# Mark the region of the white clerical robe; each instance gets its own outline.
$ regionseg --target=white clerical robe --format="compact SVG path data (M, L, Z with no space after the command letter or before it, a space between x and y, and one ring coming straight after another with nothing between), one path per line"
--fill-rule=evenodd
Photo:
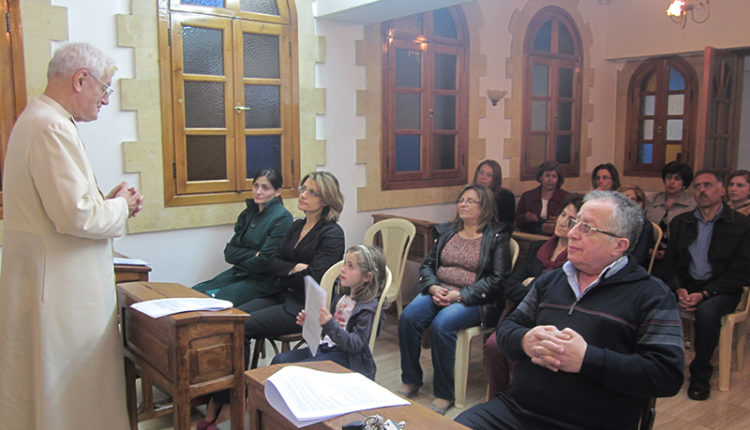
M90 165L70 114L54 100L44 95L31 101L18 119L9 139L3 182L4 214L4 237L0 286L0 429L127 429L128 425L126 406L122 347L117 324L111 239L125 232L128 208L124 198L105 200L99 191Z

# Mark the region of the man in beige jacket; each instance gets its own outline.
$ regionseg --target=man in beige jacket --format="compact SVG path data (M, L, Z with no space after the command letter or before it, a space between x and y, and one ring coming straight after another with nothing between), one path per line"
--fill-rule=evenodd
M0 288L0 429L128 429L121 343L117 326L111 239L125 232L127 218L136 214L142 207L142 197L136 189L122 183L105 196L100 192L75 124L95 120L102 105L109 104L111 78L115 69L112 60L88 44L69 44L56 51L48 67L48 84L43 95L31 101L15 123L8 145L3 182L4 214L4 236Z

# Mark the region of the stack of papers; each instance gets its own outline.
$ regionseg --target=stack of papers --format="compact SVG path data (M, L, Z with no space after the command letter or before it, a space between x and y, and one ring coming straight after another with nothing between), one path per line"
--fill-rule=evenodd
M330 418L356 411L394 406L410 405L410 402L398 396L359 373L331 373L298 366L287 366L282 368L266 380L265 395L269 404L298 428L326 420Z
M153 318L158 318L164 316L182 312L205 310L212 311L224 310L233 307L232 302L213 298L169 298L165 299L160 299L144 301L132 304L131 308L135 309Z

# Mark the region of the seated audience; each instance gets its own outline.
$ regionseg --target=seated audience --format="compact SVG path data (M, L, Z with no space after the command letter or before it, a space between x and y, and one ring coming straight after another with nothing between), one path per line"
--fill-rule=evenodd
M605 163L597 166L593 169L591 178L592 184L592 189L607 191L617 191L620 187L620 183L619 174L615 166L611 163Z
M568 231L568 224L570 219L575 219L583 201L583 195L575 193L569 193L563 202L563 210L557 218L554 234L550 239L530 243L524 262L517 262L515 268L505 284L504 294L506 301L511 303L512 309L523 300L535 278L548 271L560 267L567 261ZM485 341L483 358L489 387L489 398L494 397L498 393L507 389L510 383L510 363L498 348L495 334L493 332Z
M432 361L434 372L434 400L431 408L443 415L454 401L454 363L457 331L474 326L494 327L502 309L499 305L505 280L510 273L511 261L509 246L511 226L493 221L494 203L493 196L486 187L478 185L467 185L460 191L457 203L457 215L454 221L435 226L435 243L420 269L419 287L421 294L414 298L403 311L399 320L399 345L401 354L402 384L398 392L407 397L414 396L422 384L422 370L420 360L422 333L430 327Z
M536 178L541 185L523 193L516 209L516 224L521 231L539 234L553 234L555 219L562 209L562 202L568 192L560 188L564 182L561 166L555 161L546 161L539 166Z
M490 189L494 196L497 211L496 216L498 221L505 222L512 226L515 219L515 196L511 191L502 187L502 170L500 165L494 160L487 159L479 163L475 172L473 183L487 187Z
M713 370L711 359L718 342L721 326L721 318L735 309L739 301L743 285L750 283L750 218L727 208L722 201L725 191L721 177L715 171L703 170L696 173L693 186L697 209L674 218L670 224L671 237L665 260L664 280L676 294L681 310L695 313L694 330L694 342L695 356L690 365L690 381L687 395L694 400L706 400L710 395L710 380Z
M283 181L278 171L274 169L265 169L258 172L253 178L253 199L246 199L246 208L239 216L234 226L234 234L224 248L225 261L233 266L210 280L199 283L193 288L210 296L231 301L236 307L256 298L268 296L274 290L276 278L267 272L268 262L292 223L292 216L283 206L280 195Z
M750 171L744 170L738 170L729 175L727 205L732 209L745 215L750 215Z
M577 219L569 221L568 242L568 261L562 267L543 274L536 279L529 292L513 313L500 322L497 332L497 340L501 350L512 360L517 360L510 388L488 402L471 408L457 417L455 421L474 429L635 429L650 397L676 395L683 382L684 351L679 310L669 289L628 257L643 222L641 208L621 194L602 191L592 191L586 197Z
M343 196L339 189L338 180L329 172L316 171L308 174L303 178L299 189L298 208L305 213L305 218L294 221L268 263L267 272L276 278L276 286L271 295L253 300L237 308L252 315L245 324L245 337L244 348L245 368L249 361L251 340L261 341L265 338L275 338L281 335L300 332L301 328L296 323L296 317L305 305L304 276L310 275L319 283L325 271L342 258L344 250L344 232L336 222L343 208ZM229 402L229 392L225 391L216 394L209 403L203 423L208 428L229 418L231 409L221 407Z
M369 342L380 295L385 285L386 277L386 259L379 249L365 245L357 245L348 249L345 255L345 262L338 280L339 293L332 302L331 310L321 308L318 320L325 336L318 346L317 354L313 357L309 347L281 353L274 357L271 364L330 360L374 380L376 372L376 365L369 347ZM297 316L297 324L303 326L307 315L304 309Z
M650 252L654 238L653 235L653 226L651 222L645 219L645 209L647 205L647 200L645 194L639 186L635 185L627 185L619 189L619 192L623 193L630 199L638 204L644 212L644 221L642 229L637 242L631 254L632 258L647 270L650 263L651 254Z

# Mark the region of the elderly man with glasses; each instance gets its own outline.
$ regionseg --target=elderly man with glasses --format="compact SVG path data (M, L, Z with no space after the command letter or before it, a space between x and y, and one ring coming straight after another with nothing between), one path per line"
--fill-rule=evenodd
M111 238L125 234L127 220L141 209L142 195L123 181L106 196L100 192L78 132L77 123L96 120L102 106L109 103L111 77L115 69L112 61L99 50L87 44L73 43L56 50L48 68L48 83L43 95L30 101L16 123L9 139L3 182L4 237L0 287L0 403L3 407L0 423L1 429L127 429L129 425L126 407L123 359L117 321Z
M497 340L500 348L511 360L517 360L511 387L488 402L468 410L457 417L457 421L473 429L589 428L632 429L637 427L643 408L651 397L670 396L678 392L683 382L684 354L680 316L677 304L669 289L629 257L641 229L643 217L641 209L623 194L606 191L593 191L588 194L576 220L572 220L569 232L568 261L562 268L545 273L536 279L528 294L513 313L498 325Z

